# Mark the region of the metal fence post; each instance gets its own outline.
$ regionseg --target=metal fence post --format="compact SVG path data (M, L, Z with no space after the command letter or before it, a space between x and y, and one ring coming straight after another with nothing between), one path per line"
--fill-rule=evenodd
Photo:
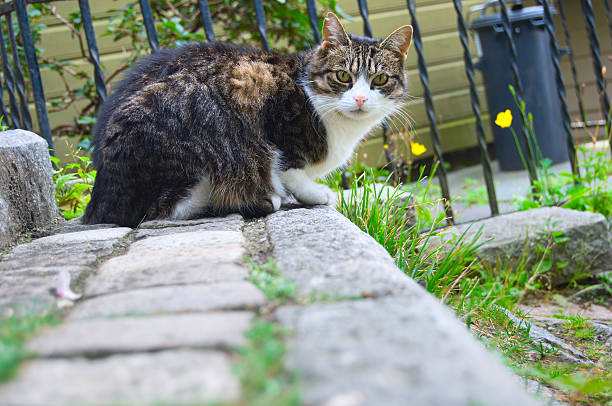
M51 155L54 155L53 143L48 115L46 107L46 100L43 89L39 67L37 60L35 48L26 7L26 0L15 0L14 3L23 42L23 45L29 70L31 83L34 94L35 102L40 130L43 137L47 141L49 149Z

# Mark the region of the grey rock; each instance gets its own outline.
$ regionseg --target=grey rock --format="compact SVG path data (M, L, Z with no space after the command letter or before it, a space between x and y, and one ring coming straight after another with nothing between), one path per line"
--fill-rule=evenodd
M86 295L94 295L136 288L175 284L202 282L227 281L243 279L246 273L239 268L244 254L242 233L238 231L215 231L203 230L148 238L132 243L126 255L113 258L103 264L95 276L87 281Z
M519 328L526 328L529 326L529 335L535 342L543 342L556 348L559 352L561 356L570 362L576 363L595 364L580 351L545 329L535 325L531 325L525 320L516 316L508 310L503 308L498 307L498 309L502 310L511 321Z
M395 265L393 260L386 250L342 215L328 206L317 206L311 209L298 209L277 212L268 216L266 221L274 258L278 262L284 276L296 282L296 286L300 294L320 293L333 296L383 295L409 288L410 281Z
M109 228L54 235L37 239L29 243L20 245L14 248L11 253L5 256L0 264L0 271L11 270L30 267L53 266L86 266L92 264L101 257L111 254L116 244L132 230L128 228Z
M10 382L0 390L0 403L6 406L102 405L185 404L207 404L217 401L229 402L237 400L240 395L239 383L232 372L229 357L221 352L182 350L174 350L154 353L114 355L104 359L58 359L30 361L22 368L16 380Z
M240 282L231 282L204 284L173 286L156 287L145 289L140 289L99 296L81 302L70 314L69 319L78 319L111 316L119 316L127 314L147 315L152 314L205 311L219 309L235 309L254 308L265 303L265 296L252 284L244 281Z
M217 348L230 349L244 344L244 331L247 330L253 317L252 313L241 311L228 311L197 314L184 314L142 317L124 317L77 321L70 321L42 333L27 343L27 349L43 357L74 356L100 356L116 353L151 351L179 348Z
M52 176L52 167L46 141L37 135L26 130L13 130L0 132L0 249L13 245L25 234L39 234L57 226L62 220L54 196L54 186Z
M337 404L403 406L407 404L422 405L534 405L535 401L528 396L517 381L503 365L484 349L456 318L435 299L415 286L412 293L382 298L330 303L319 303L304 307L290 306L277 310L277 318L294 332L288 342L288 366L301 376L303 400L307 405L333 405ZM353 403L334 403L347 398Z
M602 322L597 322L593 321L592 324L596 331L603 336L607 338L612 337L612 326L609 325Z
M528 394L533 395L545 402L545 406L569 406L568 403L558 401L555 399L556 395L555 391L543 385L539 382L528 378L518 377L520 381L525 387Z
M452 236L464 235L465 240L473 240L478 232L483 229L479 239L483 244L478 250L479 255L487 262L494 264L501 260L505 265L523 255L527 255L527 270L542 259L541 248L546 248L552 232L562 232L564 237L568 238L567 242L555 244L552 249L553 267L546 275L554 285L568 283L575 274L585 272L595 274L612 269L612 248L607 221L603 215L560 208L540 208L527 211L508 214L450 228L443 233L441 239L446 242ZM568 263L564 267L556 266L560 263Z

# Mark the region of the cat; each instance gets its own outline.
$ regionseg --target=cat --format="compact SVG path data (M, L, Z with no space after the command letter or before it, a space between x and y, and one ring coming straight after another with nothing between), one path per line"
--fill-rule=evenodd
M321 43L300 55L283 55L221 43L193 43L178 48L162 50L139 61L119 84L100 110L92 139L93 159L98 174L83 219L84 224L109 223L134 227L144 220L161 218L182 219L239 212L246 217L261 217L278 210L285 199L291 195L305 205L333 204L336 196L329 188L314 181L346 164L360 140L386 117L398 110L405 103L407 79L403 64L412 38L412 26L401 26L382 41L348 34L335 14L329 13L324 20Z

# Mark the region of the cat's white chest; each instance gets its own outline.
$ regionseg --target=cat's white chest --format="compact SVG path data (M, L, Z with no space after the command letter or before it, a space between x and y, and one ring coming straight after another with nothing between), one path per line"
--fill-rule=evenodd
M344 165L353 155L357 145L378 122L353 120L348 119L338 116L327 119L323 119L327 134L328 152L325 159L313 165L307 165L304 169L308 176L313 179L324 177L337 168Z

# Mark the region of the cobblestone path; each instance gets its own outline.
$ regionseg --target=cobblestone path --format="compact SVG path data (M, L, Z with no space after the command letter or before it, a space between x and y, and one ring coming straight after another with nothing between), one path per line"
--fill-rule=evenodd
M1 308L17 312L55 305L56 299L48 292L59 269L69 270L75 291L83 291L85 296L71 307L60 325L41 330L26 346L38 356L22 365L15 379L0 387L0 405L98 405L205 404L212 401L231 402L241 398L240 384L230 365L238 348L246 343L244 333L265 308L266 316L292 331L287 343L286 365L299 376L303 404L329 406L394 405L533 405L516 379L475 340L453 314L397 268L385 249L330 207L280 211L263 219L246 223L240 216L179 222L161 221L146 222L136 229L67 225L59 233L17 246L0 260ZM248 269L243 260L245 255L260 261L272 258L279 266L284 277L296 283L296 299L271 310L263 293L247 280Z

